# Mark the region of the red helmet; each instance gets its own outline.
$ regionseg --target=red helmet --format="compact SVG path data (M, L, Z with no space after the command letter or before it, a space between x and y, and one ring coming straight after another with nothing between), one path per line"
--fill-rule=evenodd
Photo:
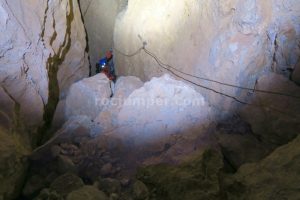
M107 59L113 58L112 57L112 51L107 51L106 54L105 54Z

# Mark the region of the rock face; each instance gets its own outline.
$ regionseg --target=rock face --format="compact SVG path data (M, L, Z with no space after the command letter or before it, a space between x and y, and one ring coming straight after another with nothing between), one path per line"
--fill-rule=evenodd
M152 140L158 137L162 137L170 134L187 132L193 128L203 126L208 120L210 116L210 109L201 94L195 91L194 89L183 82L175 80L175 79L167 74L159 78L154 78L150 81L144 84L144 86L132 92L126 100L121 108L117 118L119 128L123 126L122 131L123 135L129 134L138 141L138 138L142 140Z
M67 200L80 200L84 199L89 200L108 200L107 196L105 194L94 187L92 186L85 186L81 188L72 192L67 196Z
M79 11L77 1L66 0L62 1L33 1L26 3L17 0L15 1L0 1L1 28L0 31L1 36L0 45L1 43L0 56L1 74L0 78L1 84L1 105L1 118L6 119L5 126L11 126L14 119L18 118L29 128L34 128L41 124L43 117L44 109L50 115L54 112L55 106L60 96L64 97L70 85L75 81L88 75L88 66L87 56L84 50L86 46L84 29ZM7 110L2 110L4 106Z
M27 162L26 157L29 152L29 149L25 149L22 143L23 141L19 138L17 139L10 135L5 131L0 128L0 134L1 138L0 145L0 164L1 162L0 169L0 199L14 199L18 197L18 195L21 191L22 187L22 183L25 179L27 167L28 163Z
M81 115L85 115L93 119L98 115L105 105L108 104L109 99L112 93L111 91L109 79L102 73L99 74L92 77L84 79L72 85L69 94L66 99L66 114L68 118L72 116Z
M54 180L54 182L50 184L50 189L55 191L59 194L63 196L65 196L69 194L71 192L80 188L84 186L84 184L82 180L78 177L76 175L69 173L67 173L63 175Z
M147 42L147 49L154 53L161 61L187 73L227 83L253 88L256 80L264 73L272 71L286 76L290 75L289 68L294 69L300 54L298 43L300 36L300 5L298 1L294 0L281 1L277 0L258 1L248 0L210 1L186 0L182 1L162 0L145 1L131 0L125 10L118 15L116 22L114 34L114 46L123 53L131 54L141 47L143 40ZM164 69L160 68L153 58L144 52L131 57L124 56L116 51L115 62L118 74L125 75L134 75L146 80L164 73ZM209 101L216 104L222 108L229 108L232 100L203 89L205 96L209 97ZM191 77L185 76L187 78L231 95L240 95L240 90L227 87L214 83L196 80Z
M92 69L92 73L95 73L95 65L98 60L105 55L105 52L113 47L113 36L115 21L118 11L122 9L126 4L127 0L79 0L82 14L84 21L85 26L88 36L89 53Z
M300 103L299 99L283 96L276 96L268 94L256 93L254 99L251 103L259 106L247 106L243 109L241 113L243 118L250 123L254 132L261 141L266 145L276 147L287 143L293 139L299 134L300 128L300 117L299 113L300 107ZM271 74L263 76L257 81L256 88L262 90L274 90L280 92L294 95L299 96L300 92L300 88L294 83L290 81L286 78L275 73L271 73Z
M111 90L108 79L103 74L99 74L90 78L84 79L74 84L71 88L69 94L66 99L66 114L67 118L81 115L86 116L93 120L102 131L122 127L120 134L124 136L128 134L132 137L147 140L156 136L170 135L168 134L187 132L195 127L199 128L209 122L210 114L210 109L202 96L191 87L183 82L176 80L167 74L159 78L154 78L150 81L144 84L136 77L121 77L116 83L114 87L115 93L111 99Z
M212 150L206 150L200 155L190 161L175 167L174 166L162 165L150 166L143 169L139 171L138 177L145 183L150 187L151 191L153 191L151 195L155 195L158 199L173 200L190 200L207 199L211 199L215 200L220 199L220 193L221 191L219 179L219 171L223 166L222 159L219 153Z
M59 100L65 97L71 84L76 81L88 75L88 62L87 55L85 51L86 47L85 33L79 9L78 2L74 0L56 0L52 1L42 0L32 0L28 1L12 0L13 1L0 0L0 127L6 129L5 133L10 136L2 136L12 138L21 138L17 143L22 148L30 148L31 145L36 145L38 138L37 131L43 124L48 127L51 125L52 117L55 111L56 106ZM10 174L11 179L0 180L2 184L8 186L14 185L17 188L22 182L22 170L16 169L15 174ZM18 191L11 190L1 186L0 198L2 197L10 199L11 196L18 195ZM26 162L22 165L19 160L11 160L10 163L15 166L26 166ZM0 151L11 148L10 143L4 143ZM18 158L19 154L10 149L11 154L11 158Z
M137 77L131 76L127 76L129 77L119 77L115 85L114 98L124 99L128 97L133 91L143 86L144 83Z
M299 136L290 143L281 147L277 149L271 154L260 162L259 163L247 164L243 166L239 169L238 173L234 175L232 180L226 184L230 183L227 188L228 199L243 199L247 200L254 199L300 199L299 187L296 183L300 181L298 170L300 166L300 161L299 157L300 153L299 148L300 138Z
M182 199L186 200L193 199L230 199L234 200L267 199L299 199L299 187L297 183L299 182L299 170L300 162L299 158L300 152L299 147L300 137L298 136L295 140L277 149L268 156L259 162L243 165L235 175L226 175L221 172L223 165L223 160L219 153L211 150L206 150L202 155L192 159L178 166L158 165L146 167L140 170L137 177L144 182L150 189L150 195L160 199Z
M114 87L114 94L109 103L95 119L95 121L103 130L107 130L111 129L115 126L117 125L117 116L125 100L131 93L137 89L138 89L143 86L144 83L138 78L133 76L128 76L130 77L120 77L118 78Z

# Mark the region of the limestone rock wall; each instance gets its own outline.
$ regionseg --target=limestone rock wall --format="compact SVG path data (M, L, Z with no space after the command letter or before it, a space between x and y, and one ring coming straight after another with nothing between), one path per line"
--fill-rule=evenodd
M106 51L111 49L113 45L113 36L115 21L117 15L119 10L123 8L127 1L123 0L80 0L80 6L85 24L85 26L88 36L89 53L92 73L95 73L95 65L98 60L104 55Z
M55 110L55 107L60 97L63 99L71 83L88 75L88 64L87 55L85 51L86 46L85 33L77 1L67 0L60 1L32 0L28 1L12 0L12 1L0 0L0 71L0 125L10 129L16 127L20 127L22 123L25 129L34 131L42 123L44 110L50 119Z
M0 162L9 165L1 167L0 190L0 199L13 199L17 197L20 191L26 171L27 159L27 155L30 151L31 145L35 145L39 137L43 136L45 129L38 129L44 126L50 126L57 103L65 97L71 84L74 82L87 76L89 72L87 54L85 51L86 47L85 32L77 0L30 0L26 1L18 0L0 0L0 122L1 138L9 142L2 142L0 146L1 155Z
M142 41L146 41L148 49L159 57L161 61L187 73L198 76L237 85L253 88L257 79L262 75L271 72L281 74L289 78L295 70L300 53L299 45L300 35L300 5L298 0L288 0L284 1L274 0L259 1L253 0L217 0L208 1L190 0L179 1L163 0L144 1L136 0L129 0L127 9L123 10L117 17L114 34L114 47L129 55L142 46ZM153 58L143 52L131 57L127 57L115 51L115 62L118 75L135 75L145 80L163 73L164 69L160 68ZM218 84L195 79L179 73L192 81L228 94L242 96L241 90L222 86ZM211 103L219 104L222 108L230 107L232 100L209 91L201 91L208 97Z

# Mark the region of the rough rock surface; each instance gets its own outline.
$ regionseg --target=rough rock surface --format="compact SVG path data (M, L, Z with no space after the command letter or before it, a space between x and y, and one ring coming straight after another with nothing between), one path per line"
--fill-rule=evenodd
M144 1L136 0L128 1L128 7L119 14L116 21L114 35L114 44L117 49L127 54L131 54L142 46L142 40L147 42L147 49L154 53L161 61L187 73L227 83L253 88L255 82L261 75L272 71L286 76L290 76L290 69L294 69L300 54L299 44L300 34L300 3L296 0L288 0L284 1L276 0L257 1L253 0L214 0L210 1L186 0L181 1L163 0ZM134 75L139 77L143 80L148 80L165 72L154 59L143 52L131 57L124 56L116 51L115 59L116 69L119 75ZM209 97L209 101L225 109L231 106L232 100L209 91L203 90L205 96ZM240 90L205 81L200 82L227 94L241 97ZM184 76L189 79L201 83L191 77Z
M134 137L138 141L138 139L152 141L169 134L182 133L187 132L196 127L199 128L208 124L209 123L210 113L210 109L201 94L197 92L191 87L181 81L177 81L172 77L167 74L158 78L154 78L150 81L144 84L144 86L132 92L126 100L121 108L117 118L118 126L122 127L120 134Z
M292 80L299 85L300 85L300 57L298 62L299 63L297 63L292 75Z
M50 189L54 191L63 196L65 196L69 194L71 192L80 188L84 186L84 184L82 180L78 177L76 175L69 173L67 173L63 175L54 180L52 184L51 182Z
M79 10L78 2L74 0L52 0L54 1L40 0L21 1L19 0L0 0L0 129L6 129L5 134L1 136L2 140L7 142L1 145L0 149L1 153L4 157L8 156L9 160L1 162L11 165L0 172L8 172L1 177L0 198L9 199L17 197L20 191L19 186L23 184L22 182L26 172L27 160L19 158L23 154L20 149L31 149L45 133L38 128L44 126L50 126L56 105L60 98L63 99L72 83L88 75L88 62L86 48L85 32L81 17Z
M117 15L119 10L123 9L126 5L127 0L80 0L80 6L84 22L88 37L89 52L90 60L92 68L92 73L95 74L95 65L98 60L104 56L106 51L112 49L113 45L113 36L115 21Z
M112 129L113 127L117 125L117 116L123 104L126 99L134 90L138 89L143 86L143 82L138 78L133 76L130 76L126 77L119 77L116 82L114 86L114 92L113 96L110 100L109 105L105 106L102 111L95 119L95 121L102 129L104 131Z
M221 199L220 196L221 189L219 179L219 173L223 165L222 159L221 155L217 152L213 150L206 150L201 154L191 160L184 163L179 166L159 165L151 166L145 168L139 171L138 178L142 180L146 185L150 187L151 192L151 196L158 198L156 199L175 200L189 200L210 199L214 200Z
M187 132L195 128L201 128L209 123L210 115L210 109L202 96L191 87L183 82L179 81L168 75L165 75L159 78L154 78L150 81L144 84L137 78L133 77L122 77L115 83L115 95L110 99L111 92L108 79L103 74L99 74L90 78L85 79L74 84L71 88L66 100L66 114L68 117L80 115L84 115L95 121L98 127L105 131L116 128L116 132L120 132L120 136L129 136L137 140L154 140L158 137L168 136L171 134Z
M136 181L133 186L133 193L136 199L141 199L139 200L147 199L149 195L149 192L147 187L144 183L140 181Z
M67 108L69 99L74 91L77 96L71 99L78 106L72 108L72 112L79 112L71 117L49 142L37 149L30 158L35 161L41 160L44 162L52 159L56 160L59 173L68 171L77 172L88 180L94 181L99 176L113 176L117 174L123 169L125 174L133 172L141 163L150 164L165 162L178 162L184 159L186 154L190 154L211 144L210 137L206 130L210 117L210 109L203 97L190 86L167 75L152 80L144 84L136 77L122 77L116 82L115 96L108 99L110 103L103 108L95 119L91 116L81 115L88 109L93 113L97 108L94 104L87 108L87 101L79 99L88 99L86 93L94 90L91 86L87 88L82 88L73 91L73 87L78 89L77 85L84 85L83 83L99 81L94 88L103 88L108 82L99 79L98 75L73 84L66 102ZM101 99L101 93L91 93L88 100L94 102ZM119 104L114 104L113 100L121 100Z
M105 194L94 187L92 186L85 186L81 188L72 192L67 196L67 200L84 200L82 199L89 200L108 200L108 198Z
M250 123L254 133L258 139L262 141L266 145L276 147L287 143L293 139L299 134L300 128L300 114L299 116L300 104L299 98L300 96L300 88L294 83L290 81L286 78L275 73L271 73L271 74L263 76L257 81L256 88L260 90L274 90L283 93L298 96L298 99L290 97L284 96L277 96L269 94L255 93L253 99L250 103L257 106L247 106L242 110L241 114L244 119Z
M144 83L137 77L131 76L124 77L120 76L122 77L118 77L117 81L115 85L114 98L124 99L128 97L133 91L143 86Z
M24 180L26 175L27 165L28 165L26 157L29 153L29 149L25 149L20 138L10 135L5 131L0 128L0 135L1 139L0 144L0 164L1 162L0 169L0 199L13 199L17 198L22 189L22 184Z
M12 1L8 1L0 0L0 14L1 18L0 25L0 59L1 71L0 75L1 89L1 104L5 104L6 110L1 105L1 117L12 122L18 120L26 125L27 128L33 129L40 125L43 119L44 110L50 116L54 113L55 106L61 94L63 98L71 83L88 75L88 64L87 55L85 52L86 44L84 27L81 18L77 1L68 0L58 1L41 1L33 0L29 2L25 2L16 0ZM13 124L5 122L6 127Z
M223 156L226 164L224 169L231 171L236 171L242 164L256 162L260 160L269 154L273 149L264 144L259 138L256 134L254 134L250 124L242 120L240 116L235 116L225 119L227 120L220 121L217 125L215 133L215 137L222 151Z
M108 78L102 73L101 73L92 77L84 79L76 83L71 86L69 94L66 99L66 114L67 118L78 115L85 115L93 119L99 114L105 105L105 104L109 102L109 99L112 93L110 86L110 82Z
M300 199L299 185L297 184L300 180L299 174L300 160L300 151L299 147L300 143L300 135L297 138L288 144L277 149L271 154L260 162L256 163L243 165L239 170L227 184L226 192L228 195L228 199L238 200L239 199L243 199L247 200L254 199Z

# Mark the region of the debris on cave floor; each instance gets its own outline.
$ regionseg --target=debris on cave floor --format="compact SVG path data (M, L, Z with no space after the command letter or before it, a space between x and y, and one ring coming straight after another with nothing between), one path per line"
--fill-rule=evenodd
M177 138L170 137L169 141L165 138L164 143L158 144L153 143L146 146L136 145L129 141L123 142L120 138L112 137L105 135L100 135L97 137L83 136L79 134L77 138L75 133L72 138L68 142L65 137L61 142L59 140L51 145L47 150L43 150L38 157L33 157L30 174L31 174L23 191L23 195L29 198L36 195L41 192L39 196L47 194L50 195L61 195L60 193L51 189L51 185L63 174L73 174L79 177L87 185L95 185L108 196L118 196L118 199L130 199L129 197L135 196L139 199L147 193L139 190L146 190L140 187L141 183L136 183L136 179L135 175L136 171L139 167L147 166L153 164L162 163L177 164L173 161L178 159L185 160L188 155L197 154L205 148L208 148L208 143L204 147L199 141L209 140L209 138L205 138L201 136L192 143L195 138L185 138L181 137Z
M235 172L246 163L257 162L267 156L274 149L267 147L253 131L251 126L238 115L232 116L218 122L212 121L212 114L211 109L200 93L196 92L192 87L167 75L152 80L144 84L137 77L121 77L116 81L115 95L111 98L109 92L100 95L96 88L98 83L104 87L108 87L106 77L95 76L102 80L96 84L86 79L73 85L65 104L65 115L66 121L61 129L57 131L53 138L33 152L31 158L31 166L28 178L23 191L23 196L28 199L34 198L39 199L118 199L122 200L139 199L194 199L198 197L209 199L222 199L222 184L219 180L222 173ZM140 100L138 104L131 103ZM61 192L60 187L65 188ZM179 105L175 103L184 103Z
M145 187L135 179L136 170L140 167L161 163L177 164L186 159L187 155L191 155L211 146L217 148L214 144L208 130L212 125L208 123L211 116L210 108L201 95L188 85L167 75L152 80L144 84L137 77L121 77L117 80L114 97L110 98L110 103L104 105L102 100L106 100L110 96L108 92L100 94L97 88L99 83L104 87L108 87L107 80L99 74L93 77L99 79L97 84L87 79L80 81L72 86L65 104L67 122L56 133L54 137L42 146L35 150L31 158L30 175L22 194L28 198L38 195L61 195L65 198L70 198L51 188L56 179L67 173L71 173L79 177L87 185L96 185L108 196L120 199L134 196L138 199L143 199L147 193ZM142 101L137 104L132 104L138 99ZM86 193L80 190L77 194L82 195ZM73 188L77 191L80 188ZM41 183L36 186L36 182ZM145 100L153 100L148 102Z

